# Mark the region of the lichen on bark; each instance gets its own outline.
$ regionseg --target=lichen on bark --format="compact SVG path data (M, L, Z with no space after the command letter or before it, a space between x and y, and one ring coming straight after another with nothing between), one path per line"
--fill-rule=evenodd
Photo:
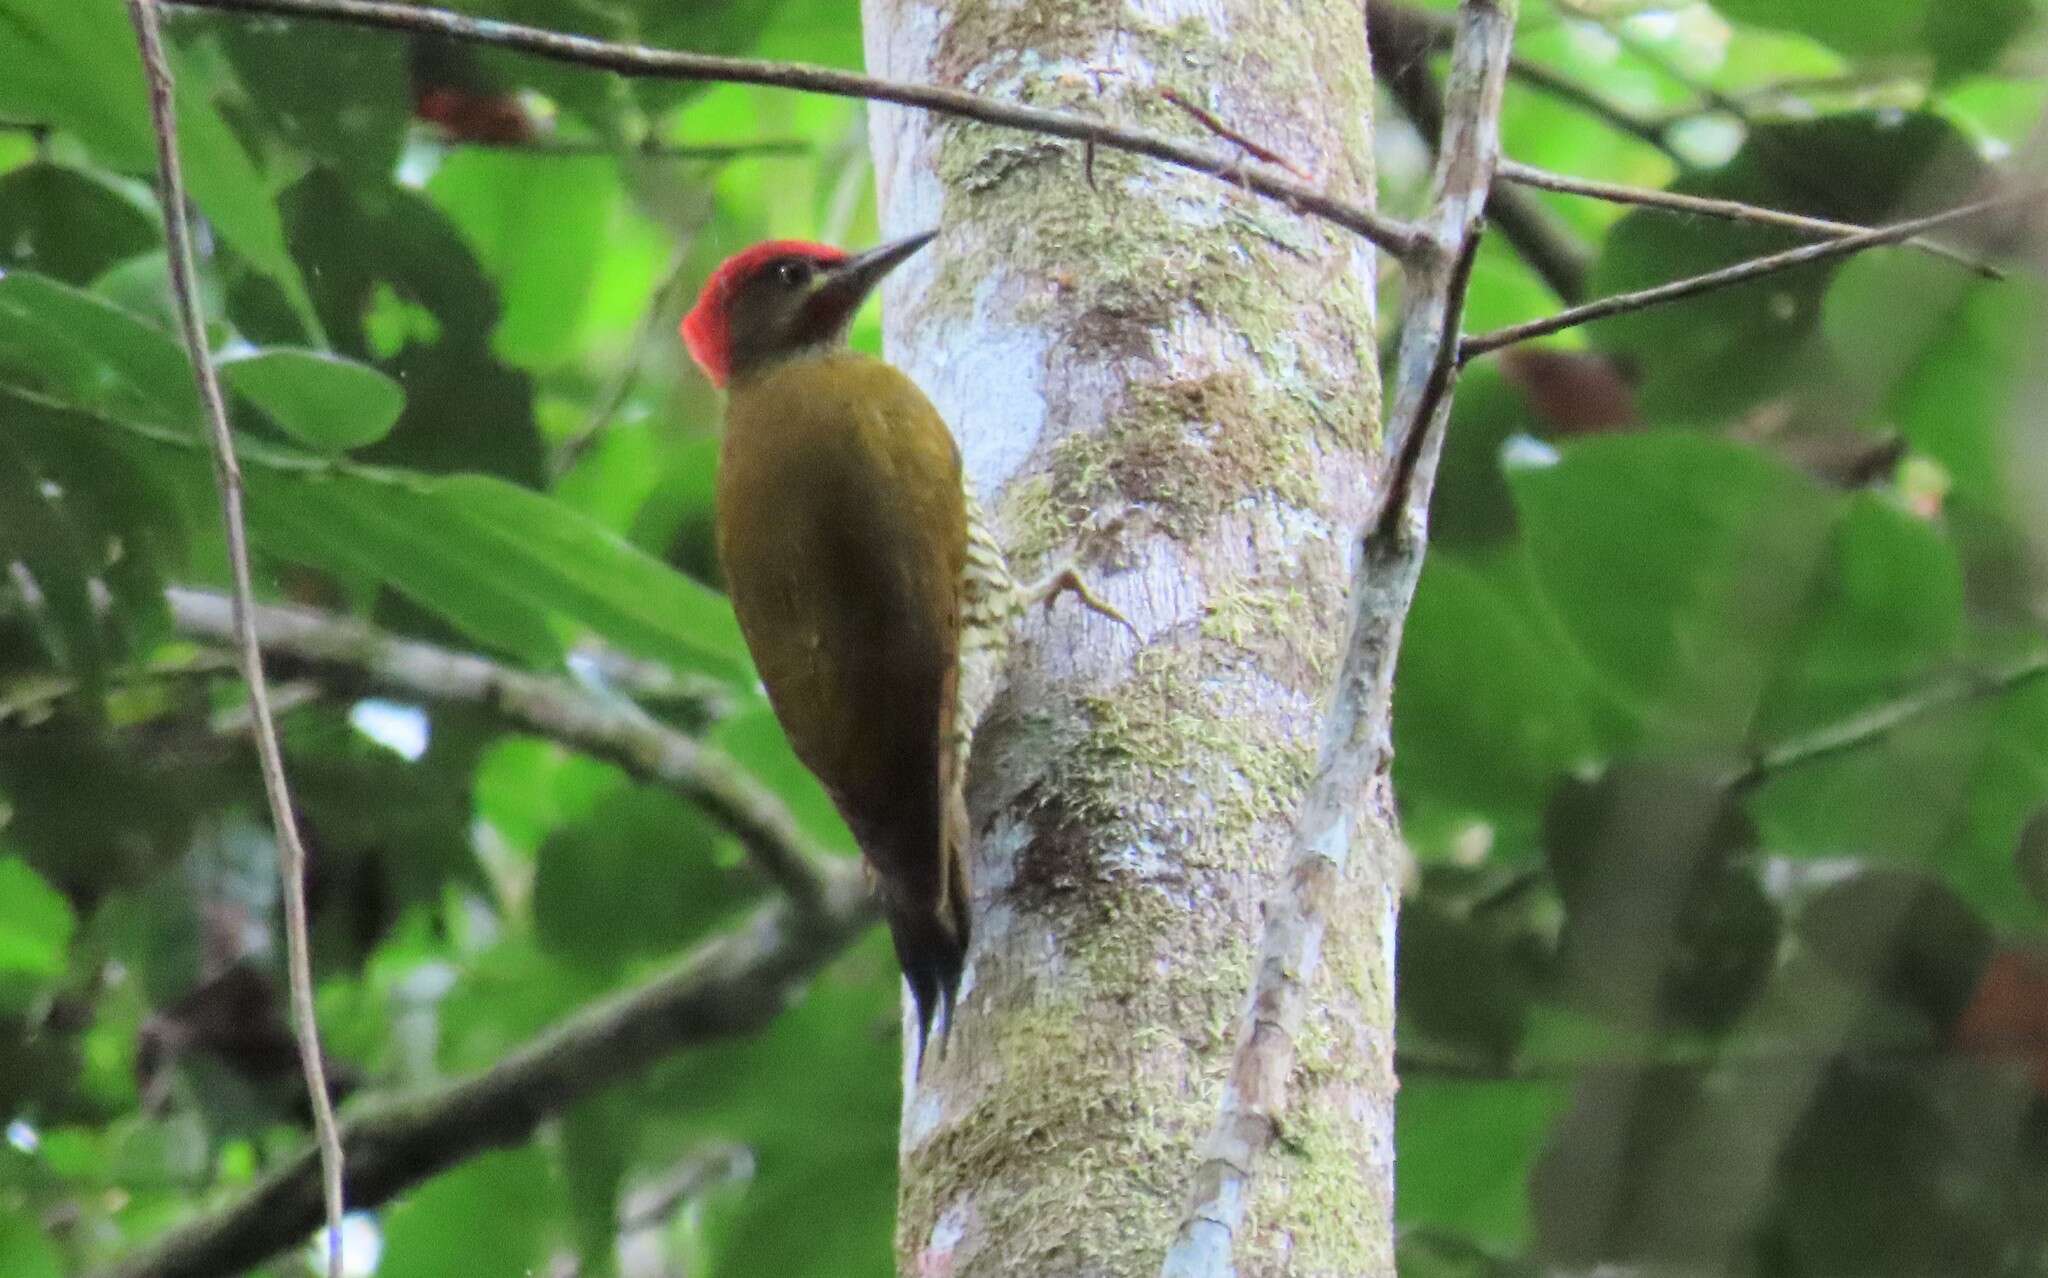
M925 387L960 437L969 472L1021 574L1076 555L1142 638L1066 603L1030 623L979 743L972 778L978 935L960 1016L946 1052L905 1095L899 1241L902 1272L921 1275L1134 1275L1156 1273L1216 1100L1257 944L1260 918L1314 754L1321 699L1340 644L1355 534L1380 462L1371 254L1362 241L1214 180L1075 145L877 106L871 115L884 222L891 233L940 226L938 243L901 272L884 300L887 353ZM1370 77L1361 6L1336 2L1005 0L866 0L870 69L1199 137L1201 129L1159 94L1168 86L1256 135L1342 197L1370 193ZM1242 1275L1391 1274L1391 857L1355 863L1299 1065L1286 1145L1265 1167L1240 1255ZM1391 829L1383 788L1365 807L1366 824Z

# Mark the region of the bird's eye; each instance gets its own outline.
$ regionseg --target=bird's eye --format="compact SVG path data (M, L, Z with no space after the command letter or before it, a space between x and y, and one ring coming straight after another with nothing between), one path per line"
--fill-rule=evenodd
M778 264L775 271L776 280L783 285L792 288L801 288L808 284L812 275L812 269L809 264L799 259L789 259Z

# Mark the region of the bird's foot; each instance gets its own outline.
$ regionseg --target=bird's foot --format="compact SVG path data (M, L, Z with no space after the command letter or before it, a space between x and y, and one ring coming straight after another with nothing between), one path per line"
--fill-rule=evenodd
M1135 637L1140 637L1135 625L1114 606L1099 596L1075 564L1069 563L1056 569L1037 581L1023 588L1022 594L1027 604L1042 604L1048 611L1062 594L1072 593L1084 607L1122 626Z

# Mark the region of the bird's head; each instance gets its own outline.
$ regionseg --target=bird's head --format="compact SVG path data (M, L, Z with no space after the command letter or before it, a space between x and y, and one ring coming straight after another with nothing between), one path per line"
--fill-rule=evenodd
M937 232L923 232L852 256L832 246L799 241L772 241L756 245L728 258L711 276L679 329L687 349L714 385L724 386L731 377L757 371L797 354L842 342L854 312L883 276L931 240Z

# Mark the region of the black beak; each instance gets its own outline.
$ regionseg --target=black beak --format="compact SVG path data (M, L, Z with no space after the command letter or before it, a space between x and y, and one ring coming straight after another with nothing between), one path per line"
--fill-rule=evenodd
M832 269L829 278L820 291L850 313L887 274L935 238L938 232L930 230L887 243L845 260Z

